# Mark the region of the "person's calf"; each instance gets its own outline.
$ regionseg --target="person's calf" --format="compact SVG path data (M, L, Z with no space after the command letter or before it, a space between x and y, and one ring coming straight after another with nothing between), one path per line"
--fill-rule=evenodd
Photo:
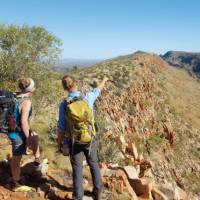
M13 180L16 181L20 180L20 171L21 173L20 167L20 163L22 156L13 156L11 160L11 169Z
M39 158L40 156L39 142L39 138L37 133L33 132L32 132L29 139L30 143L29 142L30 145L29 146L33 152L33 153L35 157L35 158Z

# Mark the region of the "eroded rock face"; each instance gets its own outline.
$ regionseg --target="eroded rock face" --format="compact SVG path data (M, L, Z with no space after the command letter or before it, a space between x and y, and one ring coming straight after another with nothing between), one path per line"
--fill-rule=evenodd
M153 188L152 193L153 198L156 200L169 200L169 198L164 194L162 192L155 188Z
M108 140L111 140L117 144L121 153L119 157L122 161L131 166L139 166L140 170L139 178L146 177L153 178L155 182L160 183L167 181L174 181L182 188L188 188L191 184L185 182L181 177L184 172L188 171L187 164L181 164L180 162L177 169L178 150L182 147L177 147L177 146L181 139L181 134L189 131L186 126L182 129L183 122L177 119L173 114L170 108L166 103L166 98L157 80L158 75L165 67L165 63L158 57L151 55L139 55L131 60L132 64L137 67L130 69L125 63L131 62L128 60L121 63L130 73L132 78L125 87L120 90L116 87L114 87L105 93L104 98L98 103L99 115L102 115L106 122L106 132L103 133L108 136ZM186 157L185 161L189 159L188 151L181 155ZM117 94L114 101L112 93L113 89ZM118 81L120 81L120 73L119 77ZM112 127L108 125L112 123Z
M170 145L173 146L175 141L175 133L173 129L172 125L169 119L164 123L163 124L163 130L165 134L165 138L169 141Z
M122 168L118 167L110 168L112 167L106 167L104 163L101 169L103 180L105 187L109 188L110 189L114 192L118 192L122 194L125 192L128 192L130 196L134 199L136 199L142 196L146 196L144 197L149 198L151 197L151 191L153 187L154 183L152 178L142 177L144 178L139 178L139 172L135 167L131 166L126 166Z
M155 200L168 200L172 199L177 200L190 200L190 199L186 193L185 191L184 191L175 184L170 183L166 183L166 184L161 185L154 188L153 187L152 194Z
M154 185L153 180L154 179L150 178L142 177L144 178L132 179L131 178L130 183L135 192L136 192L137 196L141 196L144 195L149 197L150 199L151 195L151 192Z
M135 199L145 199L164 200L172 200L170 199L179 200L188 200L190 199L184 190L183 190L174 183L167 182L164 184L156 185L156 184L153 178L144 176L140 178L139 179L139 174L135 167L131 166L127 166L122 168L118 167L111 167L104 165L106 164L101 164L101 172L103 179L104 186L113 192L117 192L122 194L126 192L130 195L130 198Z
M171 183L167 182L167 183L159 185L158 188L164 195L168 197L168 199L181 200L181 199L186 200L188 200L189 199L185 191L184 191L175 184L177 183Z
M127 177L126 173L121 169L110 169L109 174L105 173L104 175L103 173L103 180L104 186L110 190L114 193L118 192L119 193L123 194L124 192L129 194L130 196L133 200L137 200L138 198L135 192L131 186Z

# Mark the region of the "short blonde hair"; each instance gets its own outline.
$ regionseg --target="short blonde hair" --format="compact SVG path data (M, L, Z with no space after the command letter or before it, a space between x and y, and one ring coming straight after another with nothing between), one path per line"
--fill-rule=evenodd
M65 90L70 91L73 87L77 85L77 82L72 76L66 75L62 78L62 85L64 89Z

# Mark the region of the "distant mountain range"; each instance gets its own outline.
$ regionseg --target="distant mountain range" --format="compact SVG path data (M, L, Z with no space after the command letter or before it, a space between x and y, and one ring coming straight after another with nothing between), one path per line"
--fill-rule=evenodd
M191 75L195 75L200 78L200 53L187 52L179 51L168 51L167 53L161 56L167 63L173 66L180 68L185 68Z
M168 51L168 52L161 56L169 65L174 66L178 68L183 68L187 70L192 76L196 76L200 78L200 53L191 52L177 51ZM58 63L56 67L59 71L63 71L74 68L82 68L89 67L96 64L100 63L105 60L101 59L82 59L70 58L66 58L68 59L63 59ZM115 60L119 60L123 58L127 58L127 59L137 54L144 54L146 53L142 51L138 51L133 54L131 54L114 58ZM113 59L109 59L107 60L111 60Z
M66 58L68 59L63 59L58 63L57 68L62 71L67 69L76 68L89 67L95 64L99 63L104 60L102 59L80 59L70 58Z
M112 59L119 60L125 58L130 58L134 55L139 54L143 54L147 52L139 51L137 51L131 54L121 55L113 58L103 59L83 59L71 58L61 59L56 66L56 68L62 71L69 69L71 69L75 67L80 68L90 67L91 66L102 62L105 61L114 60Z

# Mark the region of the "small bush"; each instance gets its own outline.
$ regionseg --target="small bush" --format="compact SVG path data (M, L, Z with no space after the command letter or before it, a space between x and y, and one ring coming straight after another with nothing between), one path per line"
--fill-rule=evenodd
M99 147L98 151L99 153L99 159L101 162L112 163L119 163L120 161L119 155L120 151L119 149L119 145L118 145L111 139L106 136L108 135L105 135L106 129L107 124L105 119L103 118L102 113L101 113L97 111L96 112L95 114L96 118L95 120L98 125L98 130L97 135Z
M57 133L57 123L56 122L53 124L51 124L47 133L48 140L52 143L56 143Z
M150 147L150 149L154 149L155 151L160 149L162 146L164 142L164 138L160 138L162 137L158 134L153 134L155 135L151 135L148 140L148 143Z
M118 145L113 141L111 139L107 138L104 136L102 137L100 137L99 142L99 159L101 162L110 163L119 163L120 161L119 155L120 151L119 149L119 145Z

